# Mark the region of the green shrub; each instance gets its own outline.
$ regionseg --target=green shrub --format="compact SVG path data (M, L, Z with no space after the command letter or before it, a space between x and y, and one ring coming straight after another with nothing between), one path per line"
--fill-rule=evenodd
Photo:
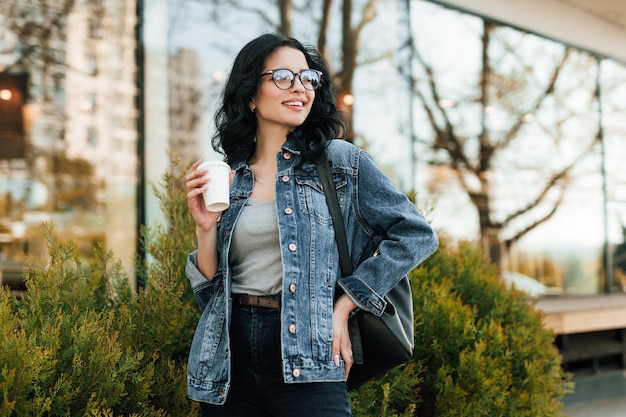
M151 261L138 263L138 280L145 284L138 292L132 291L120 264L103 248L95 248L93 258L83 259L73 241L63 242L54 237L53 227L45 224L43 234L47 242L49 257L29 267L24 276L28 291L19 301L4 288L0 292L0 416L186 416L196 414L197 408L186 396L186 358L199 314L184 274L185 257L194 246L194 224L184 209L185 188L181 178L175 178L169 173L164 176L164 189L156 192L171 228L157 227L142 232L142 243Z
M562 371L560 355L553 343L555 335L542 327L541 315L523 293L509 290L500 281L496 270L475 245L466 242L453 249L442 238L439 250L411 273L415 311L416 347L414 357L411 362L364 386L352 395L355 416L374 416L467 417L486 416L547 417L561 415L561 399L570 387L569 376Z
M105 248L97 247L92 257L84 260L74 242L56 239L52 226L45 226L43 234L48 243L49 257L37 263L31 263L25 277L28 290L22 299L15 299L7 289L0 289L0 416L196 416L199 408L186 397L186 359L199 313L184 274L185 257L195 245L194 224L186 209L184 178L165 173L162 188L155 190L169 226L157 226L142 233L142 245L151 261L137 263L138 279L143 287L133 292L120 265ZM553 345L553 335L542 328L540 316L520 293L510 292L499 283L494 269L474 246L462 243L458 248L448 248L443 238L439 251L412 273L416 319L416 353L410 363L363 387L352 395L355 416L469 416L556 416L560 409L560 399L566 388L566 377L561 370L559 354Z

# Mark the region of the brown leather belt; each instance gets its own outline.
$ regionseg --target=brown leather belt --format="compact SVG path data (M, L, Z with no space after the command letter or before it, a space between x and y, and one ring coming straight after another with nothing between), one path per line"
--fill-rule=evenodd
M239 294L234 294L233 297L234 303L241 305L244 305L257 307L261 307L273 309L280 309L280 296L258 296Z

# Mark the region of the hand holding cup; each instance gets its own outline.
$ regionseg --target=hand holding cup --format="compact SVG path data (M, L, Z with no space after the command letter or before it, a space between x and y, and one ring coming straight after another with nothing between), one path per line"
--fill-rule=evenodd
M203 193L204 204L207 210L213 212L221 212L229 207L230 195L230 174L231 170L228 164L221 161L206 161L199 165L197 170L208 170L204 177L209 179L208 187Z

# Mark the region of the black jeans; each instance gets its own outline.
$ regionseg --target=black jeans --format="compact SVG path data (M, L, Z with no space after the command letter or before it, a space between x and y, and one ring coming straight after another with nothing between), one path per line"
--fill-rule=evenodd
M202 417L352 417L351 408L345 383L309 383L287 384L283 382L281 367L280 328L280 312L274 309L236 305L233 308L231 330L232 368L232 380L226 403L222 406L201 403Z

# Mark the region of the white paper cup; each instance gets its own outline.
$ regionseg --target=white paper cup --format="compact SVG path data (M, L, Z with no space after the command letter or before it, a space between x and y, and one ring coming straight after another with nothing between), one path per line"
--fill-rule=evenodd
M230 184L229 178L231 169L228 164L220 161L207 161L198 166L198 170L206 170L208 171L205 177L210 179L207 190L203 192L203 195L205 206L208 211L217 212L223 211L229 207L229 200Z

